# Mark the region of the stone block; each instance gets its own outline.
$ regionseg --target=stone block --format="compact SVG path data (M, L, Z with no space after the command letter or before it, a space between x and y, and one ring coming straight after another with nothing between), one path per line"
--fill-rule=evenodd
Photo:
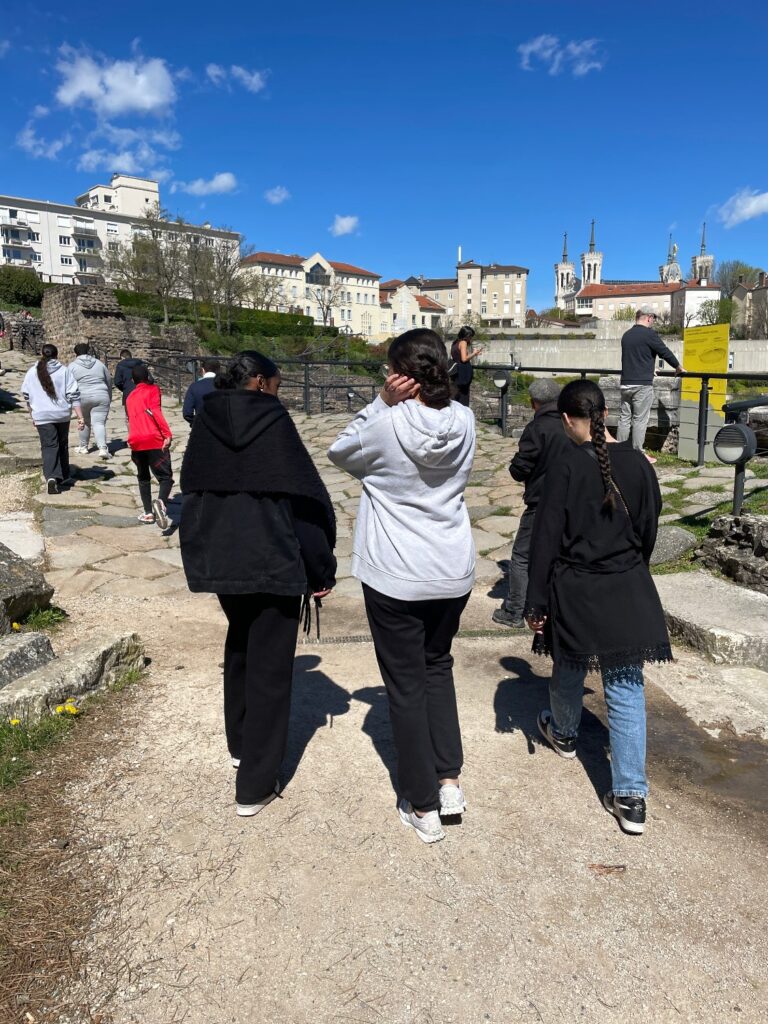
M22 676L34 671L51 661L54 657L49 638L42 633L22 633L0 637L0 689Z
M717 569L734 581L764 594L768 594L768 516L745 514L740 516L724 515L716 517L697 554L706 568Z
M661 525L658 530L656 543L649 562L653 566L677 559L697 545L697 538L690 532L681 527L672 525Z
M3 606L5 614L11 622L19 619L35 609L48 607L54 590L46 581L42 573L32 565L14 553L5 545L0 542L0 602Z
M17 679L0 690L0 716L19 718L28 722L35 722L51 712L69 697L90 693L116 682L125 671L141 669L144 664L144 647L136 633L98 635L67 654Z
M0 515L0 542L6 544L13 552L26 560L37 560L42 558L45 549L43 538L37 530L32 513L14 512Z

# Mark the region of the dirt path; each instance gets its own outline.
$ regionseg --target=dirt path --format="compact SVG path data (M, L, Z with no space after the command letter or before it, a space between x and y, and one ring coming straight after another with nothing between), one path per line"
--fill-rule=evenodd
M81 867L107 894L81 947L87 968L79 985L62 997L73 1009L60 1023L145 1024L318 1024L467 1024L477 1022L759 1022L768 1014L768 962L763 931L766 911L765 747L755 741L703 731L652 682L661 670L649 672L652 794L648 830L640 840L625 837L599 804L608 769L599 681L587 699L580 759L567 765L535 740L535 714L545 702L548 664L531 658L528 639L488 629L499 575L494 558L506 548L518 506L504 477L509 445L488 434L482 440L471 504L482 550L490 551L463 623L467 634L456 643L456 673L466 753L465 780L470 810L443 843L427 848L398 824L391 778L393 755L384 696L347 557L356 488L328 465L322 467L340 514L340 587L324 611L325 642L299 648L285 795L254 820L234 815L234 775L224 746L219 675L225 624L214 598L187 594L178 565L177 536L132 525L137 501L125 455L118 455L107 479L97 466L62 501L40 503L58 601L72 617L60 640L68 647L107 622L140 631L152 660L148 679L117 725L95 736L90 761L67 791L77 818ZM298 420L314 453L321 453L335 423ZM692 654L682 653L679 676L706 668Z

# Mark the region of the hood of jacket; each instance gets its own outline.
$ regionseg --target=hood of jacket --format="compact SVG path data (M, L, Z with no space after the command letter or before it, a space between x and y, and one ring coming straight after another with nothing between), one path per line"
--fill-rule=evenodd
M133 369L135 366L142 365L144 361L142 359L134 357L122 359L118 365L124 367L128 369Z
M546 416L561 419L561 418L556 401L543 403L534 413L534 419Z
M203 409L198 417L218 440L233 451L238 451L247 447L279 419L288 415L287 411L276 397L259 391L219 389L213 391L204 397Z
M49 359L47 362L47 367L50 375L51 374L63 368L61 362L57 359Z
M95 356L88 354L84 354L76 357L74 362L87 369L91 369L96 363L98 361Z
M430 408L417 401L412 400L400 403L392 408L392 421L395 434L404 451L417 463L424 466L446 468L461 461L465 449L470 416L462 405L452 402L443 409Z

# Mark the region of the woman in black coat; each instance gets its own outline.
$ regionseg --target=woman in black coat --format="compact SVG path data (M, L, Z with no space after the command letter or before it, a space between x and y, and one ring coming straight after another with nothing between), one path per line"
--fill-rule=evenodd
M661 500L657 478L642 452L634 450L629 442L606 444L604 395L597 385L588 381L573 381L564 388L557 403L566 432L575 443L548 471L532 537L526 605L529 625L535 630L534 651L551 654L554 664L550 690L551 710L541 711L537 724L545 740L563 757L573 758L581 714L584 678L589 670L602 671L611 746L612 789L604 797L605 808L616 816L623 830L635 834L643 833L648 789L645 771L646 726L643 681L643 663L671 661L672 655L662 607L647 565L655 543Z
M278 775L286 748L294 656L303 602L326 596L335 584L335 519L329 495L287 411L277 398L281 378L276 364L256 351L242 352L205 400L202 411L196 415L181 470L183 501L180 535L181 554L190 591L216 593L228 620L224 666L224 705L226 736L233 765L237 768L236 797L238 815L256 815L279 791Z
M468 407L470 403L470 388L474 373L472 360L482 353L483 349L479 348L470 351L469 347L475 334L474 327L464 326L460 329L451 349L451 359L455 366L455 370L451 375L457 390L455 400L461 404Z

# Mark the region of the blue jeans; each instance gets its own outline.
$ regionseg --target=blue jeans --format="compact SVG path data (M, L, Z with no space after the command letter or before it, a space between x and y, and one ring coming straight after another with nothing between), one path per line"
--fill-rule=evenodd
M618 796L647 797L648 787L645 771L646 745L646 716L642 666L625 666L620 668L607 669L602 672L609 730L611 754L612 792ZM586 669L570 664L560 664L554 666L549 688L553 730L561 738L576 738L582 713L583 691Z

